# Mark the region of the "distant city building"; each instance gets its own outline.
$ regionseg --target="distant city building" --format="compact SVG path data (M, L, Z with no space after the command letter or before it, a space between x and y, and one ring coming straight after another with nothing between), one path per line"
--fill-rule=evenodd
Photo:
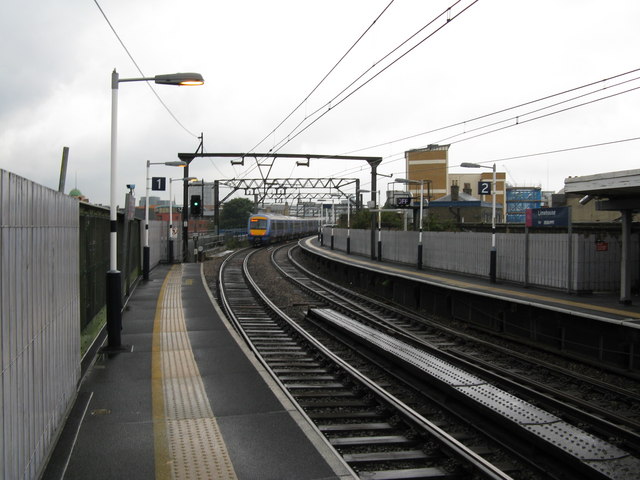
M542 208L542 191L540 187L508 187L506 197L507 201L506 206L507 213L506 218L507 223L525 223L526 217L526 209Z
M169 204L169 200L163 200L159 198L161 197L155 196L149 196L149 206L151 207L162 206L168 206ZM141 207L145 207L146 205L146 197L141 197L139 201L139 206Z
M448 158L449 145L441 145L433 144L426 148L410 150L405 152L407 178L411 180L428 180L424 186L424 197L430 201L439 199L452 194L451 185L457 186L459 194L474 196L482 202L492 202L492 195L481 195L478 189L479 182L484 181L492 182L493 172L487 169L474 171L467 173L449 173ZM502 209L505 201L506 172L496 172L496 185L494 186L498 208ZM419 201L420 191L420 185L408 183L407 188L411 194L414 202ZM505 216L502 211L497 214L501 219Z
M448 177L448 153L449 145L434 145L421 149L410 150L405 152L407 179L416 181L427 180L430 182L425 185L425 195L427 195L432 199L436 199L447 195ZM407 187L413 197L419 197L420 193L420 185L414 184L408 184Z

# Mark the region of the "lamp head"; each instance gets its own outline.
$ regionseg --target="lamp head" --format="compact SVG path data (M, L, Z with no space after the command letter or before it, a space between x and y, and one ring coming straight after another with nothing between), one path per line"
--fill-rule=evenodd
M188 73L180 73L157 75L153 78L156 84L172 85L185 86L195 86L204 84L204 80L201 74L197 73L190 72Z

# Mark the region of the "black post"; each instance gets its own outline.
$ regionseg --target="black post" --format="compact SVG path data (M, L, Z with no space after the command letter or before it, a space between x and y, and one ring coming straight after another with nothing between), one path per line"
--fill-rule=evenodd
M497 253L495 248L492 248L490 252L490 282L492 283L496 283L496 267Z
M107 272L107 302L106 306L107 310L107 321L108 349L119 349L121 346L121 334L122 320L121 316L122 304L121 272L116 270Z
M346 250L347 254L350 254L350 236L347 237Z
M417 267L420 271L422 269L423 265L423 246L424 245L420 244L418 246L418 252Z
M148 279L149 281L150 261L150 247L148 246L144 246L143 249L143 280L147 281ZM148 228L148 225L146 225L146 228Z

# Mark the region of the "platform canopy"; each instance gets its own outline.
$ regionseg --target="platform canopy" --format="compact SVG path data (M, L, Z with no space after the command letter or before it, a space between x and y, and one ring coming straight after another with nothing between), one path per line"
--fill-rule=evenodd
M631 304L631 244L630 239L633 213L640 210L640 170L627 170L623 171L605 173L587 176L565 178L565 193L581 194L585 196L580 200L580 204L585 204L593 198L597 198L596 210L617 210L621 211L622 242L620 268L621 275L620 286L620 303Z
M640 210L640 170L636 169L615 172L611 172L585 176L571 177L565 179L565 193L581 194L590 197L584 198L584 203L593 197L599 200L597 208L601 210Z

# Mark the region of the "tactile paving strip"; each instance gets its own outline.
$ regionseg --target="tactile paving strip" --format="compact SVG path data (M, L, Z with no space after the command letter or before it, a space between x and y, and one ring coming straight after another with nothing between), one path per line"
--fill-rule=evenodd
M169 448L169 460L173 479L210 479L233 480L237 478L216 421L211 410L208 398L194 358L186 327L182 305L182 265L176 265L170 272L163 287L164 293L162 304L157 307L161 309L159 318L160 354L164 408Z

